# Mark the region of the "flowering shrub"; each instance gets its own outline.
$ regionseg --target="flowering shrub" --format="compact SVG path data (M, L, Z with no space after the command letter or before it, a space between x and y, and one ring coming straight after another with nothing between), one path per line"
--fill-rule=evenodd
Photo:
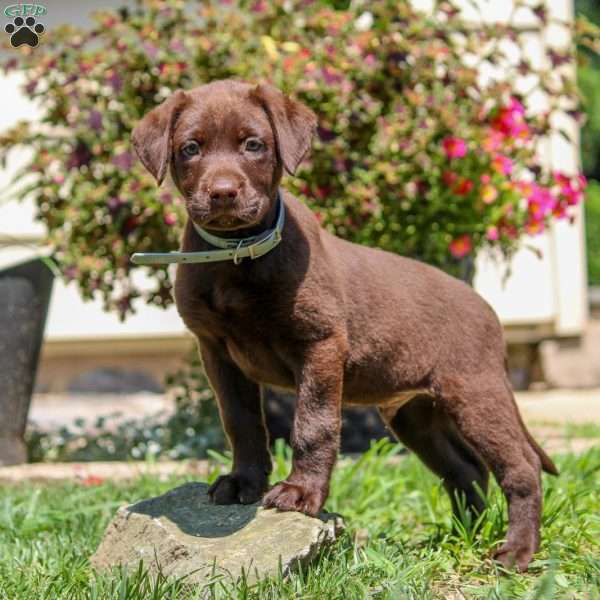
M552 219L573 218L570 209L582 201L586 183L583 175L569 176L561 172L547 173L536 162L534 125L527 119L524 106L517 98L511 96L505 103L480 113L476 122L470 122L470 138L447 134L439 143L431 139L424 140L422 159L428 162L426 170L420 165L406 162L403 168L406 174L402 192L395 205L389 197L389 203L407 214L397 213L398 221L412 219L415 227L438 237L438 243L415 236L411 239L392 242L396 251L411 247L411 240L416 254L443 263L446 248L454 258L464 258L483 244L496 245L507 253L514 249L524 233L534 235L542 232ZM395 113L381 118L375 157L383 167L385 157L393 156L398 165L407 160L407 149L412 143L403 132L404 120ZM438 205L433 215L417 203ZM382 189L381 194L397 193L395 185L389 191ZM395 184L399 174L397 170L390 178ZM441 214L446 215L446 222L441 222Z
M429 261L452 271L460 260L489 245L509 255L526 233L540 233L553 218L571 218L571 208L581 200L584 179L546 171L536 153L540 140L556 128L555 115L563 111L579 118L576 88L568 73L572 48L550 48L538 69L522 54L517 62L511 56L522 47L521 32L510 23L499 25L465 23L451 1L439 1L430 16L416 12L407 0L380 0L339 10L313 0L206 0L198 5L177 0L140 0L131 8L97 13L93 29L83 30L67 26L45 35L42 52L26 48L5 61L5 71L24 70L26 92L42 106L44 127L20 122L0 140L4 149L20 144L32 149L31 159L17 177L37 203L39 217L47 226L66 278L76 280L85 297L100 293L107 307L128 315L135 297L163 306L172 301L165 269L150 268L154 289L140 289L135 282L129 256L134 251L164 251L176 249L183 217L180 201L172 189L157 190L154 181L134 159L129 134L138 119L175 89L225 77L270 81L307 103L319 116L318 139L299 176L284 183L312 207L324 226L345 238ZM515 90L517 78L525 78L547 98L544 112L530 115ZM542 5L519 1L519 10L528 10L544 27L548 18ZM481 77L484 67L499 67L497 76ZM589 29L583 32L584 41L593 37Z
M159 413L141 418L125 419L119 413L100 417L89 423L82 419L75 419L71 425L48 430L29 425L26 435L29 462L68 462L105 460L182 459L206 457L209 450L224 450L226 443L213 394L202 371L198 357L196 352L188 358L184 368L168 378L166 383L173 398L175 411L168 413ZM93 479L86 484L93 485Z

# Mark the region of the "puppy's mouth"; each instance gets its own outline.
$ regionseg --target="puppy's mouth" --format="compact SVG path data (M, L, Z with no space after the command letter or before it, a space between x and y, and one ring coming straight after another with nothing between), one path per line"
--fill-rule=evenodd
M207 228L227 231L230 230L235 230L240 228L247 227L252 223L235 215L230 215L224 214L208 219L202 226Z
M218 207L212 206L209 200L201 196L196 198L192 196L187 203L187 208L189 216L199 227L212 230L225 232L254 227L260 219L261 212L264 202L262 199L251 199L240 202L233 206L226 206Z

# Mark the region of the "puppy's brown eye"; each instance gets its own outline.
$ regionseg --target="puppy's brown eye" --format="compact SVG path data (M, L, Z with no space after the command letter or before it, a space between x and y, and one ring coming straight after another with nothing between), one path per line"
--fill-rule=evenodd
M187 158L190 158L200 153L200 145L197 141L193 140L188 142L187 142L182 146L181 151L182 155Z
M244 150L251 152L256 152L261 151L264 147L264 143L260 139L256 138L249 138L245 141Z

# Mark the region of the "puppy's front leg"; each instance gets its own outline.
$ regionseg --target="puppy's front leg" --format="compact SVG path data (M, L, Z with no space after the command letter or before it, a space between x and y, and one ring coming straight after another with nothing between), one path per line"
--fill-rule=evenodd
M217 348L205 343L200 343L200 352L206 373L217 398L222 422L233 451L233 468L230 474L219 477L208 490L209 497L215 504L253 503L259 500L268 487L268 478L272 468L272 464L268 446L268 436L264 421L261 393L258 384L251 381Z
M341 405L343 378L343 346L335 338L313 344L305 354L297 375L297 403L291 440L293 455L292 471L286 480L278 483L264 498L262 505L288 511L298 511L315 516L322 508L328 496L330 477L338 453L341 422Z

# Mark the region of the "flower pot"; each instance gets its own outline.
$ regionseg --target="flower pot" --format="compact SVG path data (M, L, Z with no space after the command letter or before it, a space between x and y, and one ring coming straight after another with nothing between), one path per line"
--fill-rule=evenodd
M24 437L31 397L33 390L50 298L53 279L53 273L42 259L35 259L0 271L0 465L18 464L27 461L27 454Z

